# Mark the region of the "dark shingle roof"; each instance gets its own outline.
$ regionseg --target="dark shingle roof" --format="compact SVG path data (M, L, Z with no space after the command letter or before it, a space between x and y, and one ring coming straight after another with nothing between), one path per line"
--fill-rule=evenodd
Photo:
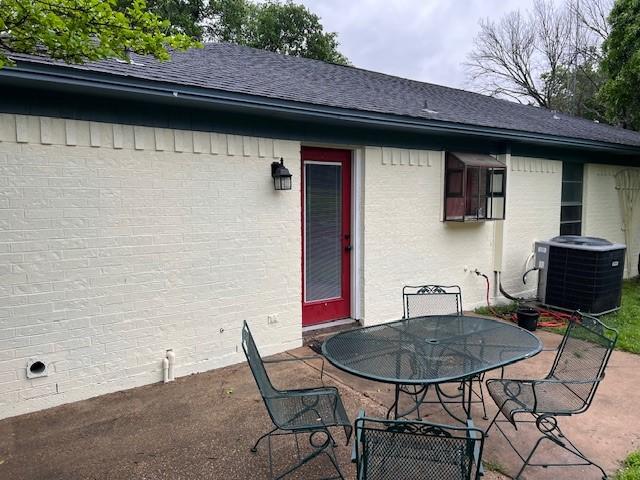
M160 62L148 57L132 56L135 63L129 64L109 60L79 65L66 65L41 56L13 55L20 68L21 62L63 65L71 69L79 69L147 80L165 82L298 102L370 112L399 115L419 119L435 120L482 127L489 127L640 147L640 133L610 126L532 106L527 106L462 90L410 80L357 68L290 56L225 43L212 43L201 48L175 53L170 62Z

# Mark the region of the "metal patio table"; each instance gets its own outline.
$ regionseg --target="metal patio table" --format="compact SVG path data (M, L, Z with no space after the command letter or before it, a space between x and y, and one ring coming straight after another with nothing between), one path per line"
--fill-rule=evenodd
M444 315L411 318L384 324L360 328L336 334L325 341L322 347L322 351L327 360L337 368L356 376L371 380L395 385L395 399L387 414L388 418L393 410L395 418L405 417L419 407L430 386L434 386L440 402L450 416L463 423L471 423L471 382L475 375L505 366L535 355L542 350L542 343L535 335L515 325L495 320L472 316ZM454 381L461 382L462 404L467 420L459 418L448 409L442 399L443 393L439 385ZM416 407L406 412L399 412L399 399L401 391L415 395ZM403 386L415 386L413 393L402 390Z

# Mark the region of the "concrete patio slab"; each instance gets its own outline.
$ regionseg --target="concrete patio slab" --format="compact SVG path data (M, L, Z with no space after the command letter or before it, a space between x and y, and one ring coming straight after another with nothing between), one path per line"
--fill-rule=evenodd
M246 363L210 372L181 378L170 384L155 384L0 421L0 478L27 480L78 479L242 479L267 478L268 468L266 443L262 444L257 454L250 454L249 449L256 438L270 428L270 422ZM640 382L640 357L615 351L605 379L590 410L583 415L561 420L563 428L570 437L609 472L616 471L620 461L631 451L640 447L637 386ZM383 416L391 400L391 387L356 378L327 366L324 383L338 386L351 419L362 408L371 416ZM269 368L274 383L282 388L320 385L317 361L271 364ZM492 434L487 441L484 459L492 466L512 475L518 470L518 463L497 434ZM540 377L547 371L553 358L553 352L544 352L534 358L507 368L506 376ZM527 472L526 479L550 478L585 479L599 478L596 468L538 469ZM292 460L296 447L291 439L278 438L273 445L274 457L280 469ZM290 478L313 480L332 471L327 458L319 458ZM350 460L351 448L344 446L344 432L336 431L336 437L340 445L336 450L345 478L354 478L355 472ZM517 433L518 441L530 446L535 438L532 432L524 430ZM558 343L560 336L540 332L546 347L551 348ZM476 405L473 418L480 427L487 425ZM435 421L450 421L437 410L428 417ZM283 355L309 354L307 347ZM487 472L486 479L504 478L494 472ZM489 398L487 404L490 414L496 410Z

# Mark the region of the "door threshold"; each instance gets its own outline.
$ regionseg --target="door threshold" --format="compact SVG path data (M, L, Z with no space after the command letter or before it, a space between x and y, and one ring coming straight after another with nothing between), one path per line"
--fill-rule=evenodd
M302 327L302 331L303 335L309 332L326 329L350 324L357 325L359 322L356 320L351 318L342 319L308 326Z

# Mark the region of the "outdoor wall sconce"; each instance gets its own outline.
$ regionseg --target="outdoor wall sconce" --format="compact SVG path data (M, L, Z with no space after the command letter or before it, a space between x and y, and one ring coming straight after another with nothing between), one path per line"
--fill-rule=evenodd
M273 162L271 165L271 174L274 181L274 186L275 190L290 190L292 187L292 182L291 180L292 176L288 169L284 165L282 157L279 162Z

